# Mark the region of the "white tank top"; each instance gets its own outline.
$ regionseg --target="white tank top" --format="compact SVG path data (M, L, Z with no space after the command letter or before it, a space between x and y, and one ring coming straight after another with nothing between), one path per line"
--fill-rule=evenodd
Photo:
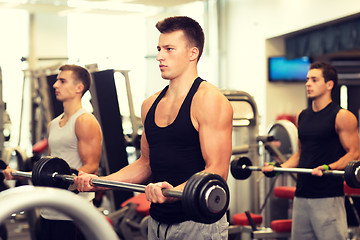
M50 125L49 130L48 142L51 153L51 156L58 157L64 159L68 163L71 168L78 169L83 165L78 151L78 141L75 132L75 126L76 120L81 114L88 113L83 107L73 114L64 126L60 127L59 122L63 115L63 114L60 115L53 120ZM41 216L47 219L56 220L70 220L72 219L63 214L51 209L43 208L41 211ZM82 192L77 194L91 202L95 195L95 192Z

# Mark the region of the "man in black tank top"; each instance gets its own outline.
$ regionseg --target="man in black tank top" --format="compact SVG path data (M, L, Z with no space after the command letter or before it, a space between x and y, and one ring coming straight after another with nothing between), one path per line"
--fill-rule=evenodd
M292 168L296 167L313 169L312 175L302 174L298 174L295 196L293 207L292 240L319 239L345 239L347 234L347 222L344 201L344 181L342 177L330 176L323 176L323 170L343 170L350 161L358 159L359 155L359 141L357 119L350 111L341 108L334 102L332 102L331 93L335 89L337 82L337 73L335 69L332 65L321 62L314 62L310 67L307 77L306 87L308 98L312 100L312 105L297 116L299 143L298 151L287 161L281 165L281 167ZM273 170L273 166L265 166L262 171L269 171Z
M204 45L204 35L201 25L189 17L169 17L155 24L160 33L157 58L162 78L169 81L169 85L143 102L141 114L144 130L141 140L141 157L133 163L115 173L105 177L103 179L142 184L152 182L146 186L146 197L151 203L148 231L148 239L228 239L228 223L225 216L217 222L212 224L204 224L191 221L189 217L182 207L181 200L173 198L167 198L162 193L161 188L172 188L182 191L189 177L198 172L204 171L218 174L226 180L228 175L230 158L232 153L232 126L233 112L231 104L221 92L213 85L199 78L197 70L197 63L202 53ZM75 181L80 191L98 190L102 188L89 186L89 180L98 176L85 174L76 178Z

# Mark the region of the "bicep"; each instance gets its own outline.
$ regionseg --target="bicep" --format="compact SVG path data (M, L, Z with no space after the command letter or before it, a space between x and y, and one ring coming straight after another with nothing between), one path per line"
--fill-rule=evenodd
M339 137L339 138L344 149L348 152L351 150L358 150L359 144L358 126L356 117L351 113L349 112L342 112L337 116L336 121L336 127Z
M101 151L102 133L99 125L95 118L88 117L79 120L76 125L76 135L78 139L78 149L80 157L84 164L89 160L100 160Z
M206 163L206 167L205 171L216 173L220 175L226 179L228 174L229 164L232 152L232 127L233 111L231 105L226 100L221 100L223 101L212 106L207 101L208 106L207 109L206 114L202 116L199 120L199 134L201 149L204 158Z

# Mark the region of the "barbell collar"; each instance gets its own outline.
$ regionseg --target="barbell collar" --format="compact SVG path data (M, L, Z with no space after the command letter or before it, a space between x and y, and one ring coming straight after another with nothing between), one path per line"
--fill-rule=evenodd
M74 176L72 175L68 175L60 174L56 172L54 172L51 177L55 180L59 180L67 182L73 184L74 182Z
M216 213L220 212L224 207L226 204L226 194L225 190L221 187L217 185L215 185L208 189L205 194L205 199L206 205L211 212Z

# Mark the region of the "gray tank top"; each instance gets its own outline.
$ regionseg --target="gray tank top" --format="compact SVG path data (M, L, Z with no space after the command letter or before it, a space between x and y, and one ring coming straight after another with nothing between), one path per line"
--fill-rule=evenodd
M75 132L75 126L77 118L81 115L88 112L83 108L80 108L76 113L72 115L68 121L64 126L60 127L59 122L63 115L63 114L60 115L53 120L50 125L49 130L48 142L51 153L51 156L58 157L64 159L68 163L71 168L78 169L83 165L78 151L78 141ZM44 218L48 219L57 220L71 220L68 217L58 212L51 209L42 209L41 214ZM82 192L77 194L90 202L94 197L96 193L90 192Z

